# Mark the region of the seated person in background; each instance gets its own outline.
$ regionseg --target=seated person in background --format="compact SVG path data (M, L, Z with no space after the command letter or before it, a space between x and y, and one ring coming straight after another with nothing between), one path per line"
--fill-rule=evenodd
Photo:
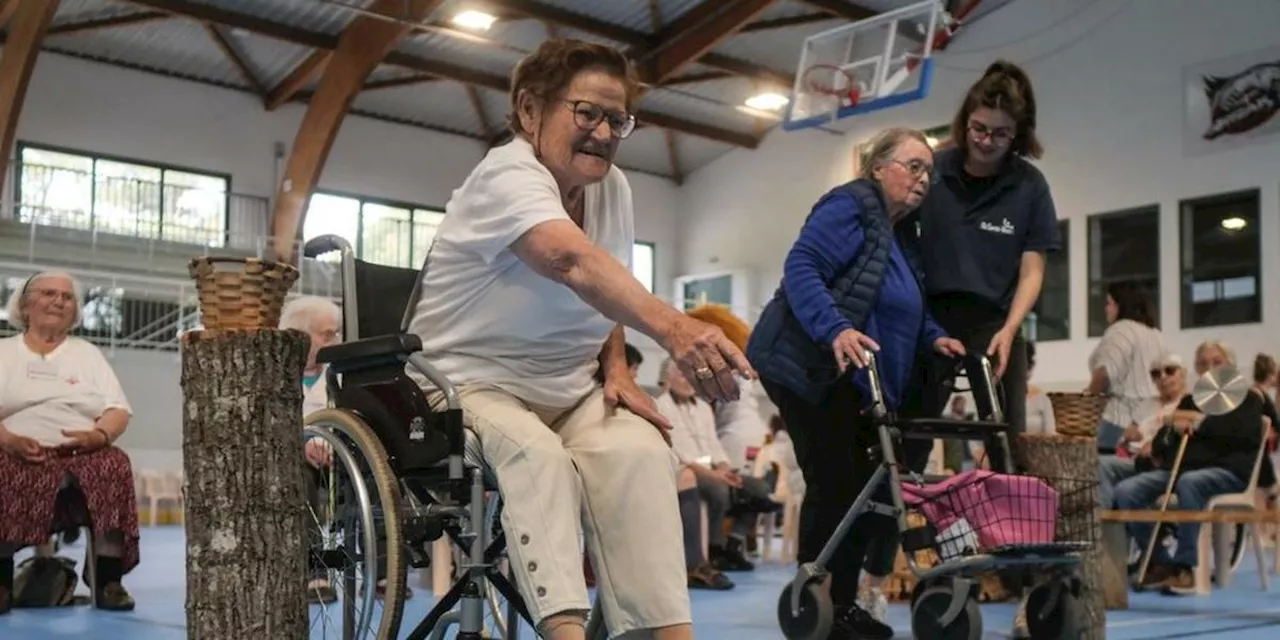
M1152 457L1160 468L1140 473L1114 486L1114 502L1119 510L1149 509L1163 494L1167 486L1182 436L1190 434L1174 487L1178 510L1201 510L1214 496L1242 491L1247 486L1262 440L1263 417L1261 394L1251 390L1239 407L1224 415L1206 416L1199 411L1190 395L1185 395L1152 442ZM1142 586L1162 588L1166 594L1182 595L1194 593L1194 573L1200 523L1188 522L1177 526L1175 548L1171 556L1158 544ZM1234 365L1234 354L1220 342L1207 342L1196 349L1195 368L1199 375L1226 364ZM1128 529L1135 543L1144 549L1152 532L1151 523L1130 523Z
M1280 416L1273 398L1269 395L1269 391L1275 388L1277 383L1278 371L1276 360L1268 354L1259 353L1255 358L1253 368L1254 388L1262 395L1264 415L1270 419L1272 427L1269 431L1267 449L1268 456L1264 458L1260 471L1258 483L1258 489L1269 489L1275 486L1277 482L1276 470L1270 455L1275 452L1277 441L1277 430L1280 430Z
M646 291L628 269L634 240L632 194L626 177L611 160L636 123L631 110L640 92L635 70L624 53L600 44L551 37L517 65L511 82L511 143L490 150L448 202L424 271L420 299L408 331L421 338L424 356L457 386L465 421L474 433L503 500L502 518L514 580L541 635L549 640L583 640L590 605L581 562L580 528L598 580L598 594L610 637L631 633L660 640L693 638L676 482L667 439L670 425L631 376L625 357L624 324L648 335L673 356L707 398L734 399L738 394L735 372L754 375L741 352L716 328L689 317ZM444 394L422 379L432 406L444 407ZM603 368L603 388L593 377Z
M1100 455L1099 484L1100 504L1106 509L1113 509L1113 490L1116 484L1135 475L1141 470L1151 470L1154 466L1151 456L1151 443L1168 418L1178 408L1187 392L1186 373L1179 355L1172 353L1167 353L1155 362L1150 374L1157 388L1159 396L1159 408L1139 422L1128 426L1122 435L1115 455Z
M82 300L79 284L66 274L47 272L32 276L8 301L8 322L23 332L0 341L0 615L10 611L14 577L13 555L18 549L47 543L52 533L91 524L97 558L93 558L97 590L97 608L129 612L136 604L122 585L122 578L139 563L139 528L131 464L127 455L113 444L127 429L132 410L111 367L97 347L68 333L81 322ZM78 482L88 515L83 521L67 522L55 517L55 499L67 479Z
M730 466L741 473L748 470L747 453L749 448L763 446L765 439L766 427L761 417L757 395L757 386L753 381L739 380L742 391L738 400L714 402L713 407L716 433L727 455ZM745 350L750 331L745 322L733 315L729 309L720 305L703 305L687 312L690 316L719 327L738 348Z
M713 574L719 571L750 571L755 566L744 557L744 539L754 528L757 514L767 509L757 509L753 502L767 501L771 490L763 479L742 476L729 464L728 456L716 435L714 415L709 404L696 396L696 390L671 360L663 364L668 370L668 391L657 399L657 408L672 424L672 447L679 464L680 501L686 548L686 563L689 568L689 585L693 588L714 588L724 583ZM704 503L707 508L709 565L692 563L692 552L701 557L701 508ZM733 515L734 519L734 535L726 535L724 528L725 517ZM689 549L690 542L696 542L695 549ZM692 541L689 536L695 532L698 536ZM748 499L747 494L754 496L755 500Z
M801 499L805 491L805 481L796 456L793 442L780 415L774 414L769 421L769 427L772 434L773 460L784 469L783 475L786 480L786 489L789 495L797 499Z
M303 371L302 385L304 390L302 418L328 406L326 367L317 363L317 354L323 348L340 342L341 309L328 298L313 296L301 296L290 300L283 307L279 324L280 330L296 330L309 334L310 348ZM325 499L320 488L318 469L331 465L332 451L323 440L314 437L305 443L305 456L311 467L305 475L307 493L311 511L307 519L307 528L313 545L321 544L319 525L323 520ZM308 581L307 593L310 604L327 604L337 600L336 592L320 569L319 574Z
M624 343L624 353L628 373L632 379L638 381L639 369L644 360L641 352L633 345L629 343ZM603 370L597 370L595 377L597 383L603 385L605 382Z

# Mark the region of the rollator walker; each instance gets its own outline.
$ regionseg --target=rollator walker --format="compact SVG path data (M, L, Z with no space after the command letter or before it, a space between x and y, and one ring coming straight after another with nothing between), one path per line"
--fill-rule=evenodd
M907 567L918 581L911 595L911 624L914 637L923 640L978 640L984 631L978 599L979 575L993 571L1036 577L1036 584L1027 597L1027 618L1030 635L1037 640L1077 638L1081 624L1079 567L1083 553L1091 548L1097 478L1050 478L1013 472L1007 423L996 391L998 384L989 360L978 354L957 360L955 374L967 378L977 406L979 420L901 419L886 407L875 357L869 353L867 366L872 402L867 410L878 433L879 444L871 449L871 458L880 464L815 560L801 564L794 579L785 587L778 602L779 625L790 640L826 640L834 621L834 606L824 585L828 565L840 543L852 533L855 520L866 512L896 518ZM994 476L987 474L960 478L926 477L903 467L898 449L904 439L931 440L939 438L984 442ZM961 512L955 524L940 531L921 512ZM892 504L878 503L872 496L887 482ZM1032 538L1036 541L991 543L991 532L1014 540ZM1000 491L982 486L989 478L1001 482ZM914 506L907 506L904 487L917 497ZM926 568L917 556L933 557L937 562Z

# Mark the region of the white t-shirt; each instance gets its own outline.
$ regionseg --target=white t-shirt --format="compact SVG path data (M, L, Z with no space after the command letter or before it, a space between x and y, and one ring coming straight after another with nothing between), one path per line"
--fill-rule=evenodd
M655 401L656 407L672 424L671 439L673 452L678 460L686 464L702 462L708 466L720 463L729 463L730 459L715 431L715 418L711 405L699 398L694 398L684 402L676 402L669 391L659 396Z
M540 223L570 219L562 204L559 188L550 172L535 158L532 146L520 137L506 145L490 150L446 205L446 214L430 249L420 299L408 331L422 338L424 356L456 385L489 383L529 402L556 407L571 406L592 391L599 352L615 324L565 286L540 275L518 258L509 246ZM590 240L629 269L634 233L631 189L623 173L614 166L604 180L585 189L583 229Z
M304 418L314 412L327 408L328 404L327 387L327 367L322 367L317 377L312 384L308 386L304 380L303 385L304 394L303 401L303 416Z
M40 356L27 347L21 335L0 339L0 421L9 432L36 440L43 446L52 447L65 443L68 439L61 434L63 430L76 431L93 429L97 420L109 409L121 409L131 414L131 410L116 376L100 350L92 344L79 338L69 337L48 355Z

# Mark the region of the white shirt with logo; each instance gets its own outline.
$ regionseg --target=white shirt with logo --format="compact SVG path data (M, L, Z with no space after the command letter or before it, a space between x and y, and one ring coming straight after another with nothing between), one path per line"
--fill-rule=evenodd
M131 408L111 367L98 347L80 338L70 337L47 355L37 354L26 345L21 334L0 340L0 421L10 433L30 438L47 447L59 446L69 440L61 431L86 431L94 428L98 419L109 409L118 409L131 413Z
M456 385L490 384L529 402L555 407L570 407L593 390L598 353L615 325L567 287L537 273L516 256L510 245L541 223L569 219L557 184L527 141L519 137L506 145L490 150L446 205L446 214L430 250L420 299L408 331L422 338L424 355ZM603 181L586 187L583 228L589 240L629 268L634 237L632 192L623 172L614 166Z

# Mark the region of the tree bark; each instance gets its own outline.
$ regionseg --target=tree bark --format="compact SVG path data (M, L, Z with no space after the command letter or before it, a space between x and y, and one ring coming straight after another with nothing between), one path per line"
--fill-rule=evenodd
M1059 492L1058 534L1063 537L1090 540L1094 546L1082 555L1079 572L1082 583L1080 601L1084 622L1082 640L1104 640L1106 632L1106 602L1118 598L1127 601L1127 590L1122 573L1119 582L1119 594L1115 593L1116 583L1104 568L1106 563L1100 523L1096 516L1099 499L1096 481L1099 465L1095 438L1052 435L1022 434L1013 448L1015 466L1031 474L1042 477Z
M304 588L307 557L301 423L303 393L300 381L309 347L308 335L298 331L259 330L230 332L194 331L183 338L181 381L184 395L183 421L186 486L187 589L186 606L188 637L197 640L241 640L247 638L297 639L307 637L309 617Z

